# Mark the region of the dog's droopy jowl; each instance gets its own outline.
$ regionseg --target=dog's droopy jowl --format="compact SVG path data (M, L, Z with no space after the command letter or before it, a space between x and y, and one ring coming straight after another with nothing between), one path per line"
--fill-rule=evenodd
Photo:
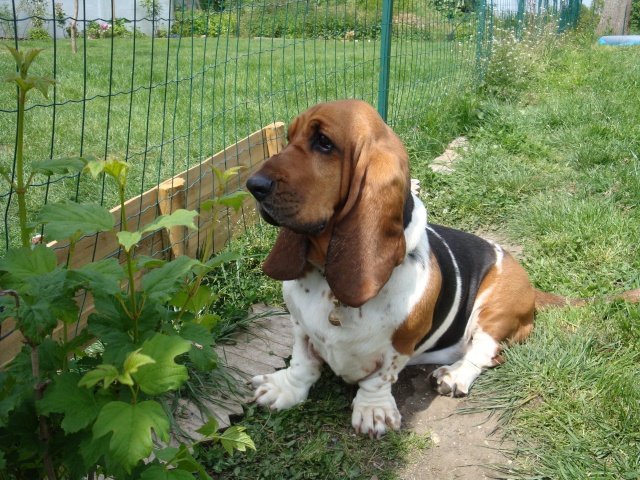
M339 377L360 387L353 401L352 426L359 432L379 437L389 428L398 429L402 420L390 388L408 363L444 365L434 371L431 380L438 393L463 397L484 369L501 363L501 345L524 341L533 329L535 310L544 306L582 302L533 289L526 272L513 257L496 244L464 232L428 223L426 210L420 199L411 192L408 155L400 139L371 106L357 99L318 104L297 116L288 129L288 146L265 162L247 181L247 186L256 199L264 220L281 228L277 240L263 266L264 273L283 282L284 299L291 314L294 342L290 367L272 374L253 377L256 403L278 410L288 408L305 400L311 386L317 381L325 361ZM640 300L640 289L618 295L633 302Z

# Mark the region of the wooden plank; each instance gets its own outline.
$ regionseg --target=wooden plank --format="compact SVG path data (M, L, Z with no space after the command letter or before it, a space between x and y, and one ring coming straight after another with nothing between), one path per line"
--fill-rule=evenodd
M268 126L163 183L164 188L168 184L174 186L172 195L179 193L184 196L184 208L198 210L201 203L211 198L218 189L217 180L212 173L211 165L223 169L239 166L246 167L229 187L229 192L243 187L247 178L263 161L284 148L284 123L278 122ZM170 250L173 255L184 253L194 257L212 227L211 215L202 214L198 219L199 231L195 232L180 228L169 233L168 237L159 231L146 234L136 248L136 255L156 255ZM118 258L121 264L125 262L125 257L121 250L114 232L104 232L82 238L77 242L72 259L72 268L78 268L95 260L112 257ZM159 185L126 202L124 206L124 213L129 229L133 230L152 222L158 215L167 199L166 192L161 193ZM255 202L248 198L244 200L242 212L237 213L225 209L220 212L216 224L222 226L215 229L214 252L226 247L230 236L235 237L245 229L236 228L242 218L244 227L256 221ZM16 330L0 341L0 369L12 360L23 346L23 336ZM84 303L79 323L68 328L69 338L86 327L86 319L94 310L92 299L82 297L77 300ZM68 244L52 242L46 246L55 249L59 264L66 263L69 252ZM120 206L110 210L116 221L116 231L122 226ZM2 323L0 333L7 334L13 327L11 321L7 320ZM59 325L54 332L54 339L62 336L63 326ZM143 272L137 272L134 280L138 285ZM182 183L183 189L174 188Z
M260 311L247 332L234 334L235 345L226 345L218 346L216 350L223 361L228 372L239 382L244 382L257 375L272 373L285 366L285 360L290 356L293 345L293 339L292 335L278 337L278 344L265 338L265 332L276 324L280 328L286 326L291 332L291 321L289 315L283 311L262 305L252 307L253 312ZM213 415L223 427L231 424L229 416L237 412L242 412L242 405L251 399L253 392L250 388L245 397L228 398L219 406L216 401L207 404L208 414ZM184 401L184 415L176 417L177 422L181 429L188 435L197 438L195 431L205 423L206 417L190 401ZM270 352L278 348L282 353L274 355Z
M229 345L224 347L224 352L227 357L227 361L231 361L231 356L237 357L241 357L249 361L257 362L266 367L272 367L276 369L284 368L286 365L282 357L272 354L267 351L256 348L252 343L247 349L247 345Z
M185 199L186 181L182 178L175 178L163 183L158 186L158 207L160 215L170 215L181 209L185 208ZM182 256L184 252L186 241L184 227L176 226L162 232L163 241L165 238L168 246L169 246L167 258L169 260Z

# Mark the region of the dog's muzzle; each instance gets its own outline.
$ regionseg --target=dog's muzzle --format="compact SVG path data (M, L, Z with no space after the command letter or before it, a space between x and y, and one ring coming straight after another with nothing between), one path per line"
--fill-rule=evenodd
M272 179L258 173L256 173L247 179L246 185L248 189L258 202L262 202L270 196L274 191L277 183Z

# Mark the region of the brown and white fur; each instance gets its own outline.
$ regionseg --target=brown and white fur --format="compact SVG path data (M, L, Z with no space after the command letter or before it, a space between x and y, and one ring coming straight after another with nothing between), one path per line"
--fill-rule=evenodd
M535 307L565 303L569 299L535 290L520 264L498 245L469 234L428 223L426 209L419 198L411 193L408 156L400 138L386 125L374 109L364 101L348 100L318 104L299 115L289 127L287 148L267 160L247 182L265 221L281 227L276 243L262 266L266 275L283 281L283 294L292 318L294 343L290 367L273 373L252 378L257 403L280 411L304 401L311 386L318 380L323 362L346 381L360 386L353 401L352 425L358 432L380 437L388 427L398 429L402 420L390 388L407 364L444 364L432 373L432 382L440 394L465 395L482 370L501 363L501 344L524 341L533 329ZM638 300L640 289L623 295L630 300Z

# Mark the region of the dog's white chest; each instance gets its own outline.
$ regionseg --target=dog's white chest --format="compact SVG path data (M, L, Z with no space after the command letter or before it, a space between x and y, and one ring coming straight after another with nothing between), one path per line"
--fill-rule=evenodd
M412 303L409 293L389 292L390 287L386 286L375 298L358 308L352 308L340 304L336 306L333 295L324 277L318 272L311 272L301 279L283 282L283 295L294 321L310 338L317 353L327 362L334 372L348 382L356 382L370 375L386 363L395 352L391 342L393 333L404 320Z

